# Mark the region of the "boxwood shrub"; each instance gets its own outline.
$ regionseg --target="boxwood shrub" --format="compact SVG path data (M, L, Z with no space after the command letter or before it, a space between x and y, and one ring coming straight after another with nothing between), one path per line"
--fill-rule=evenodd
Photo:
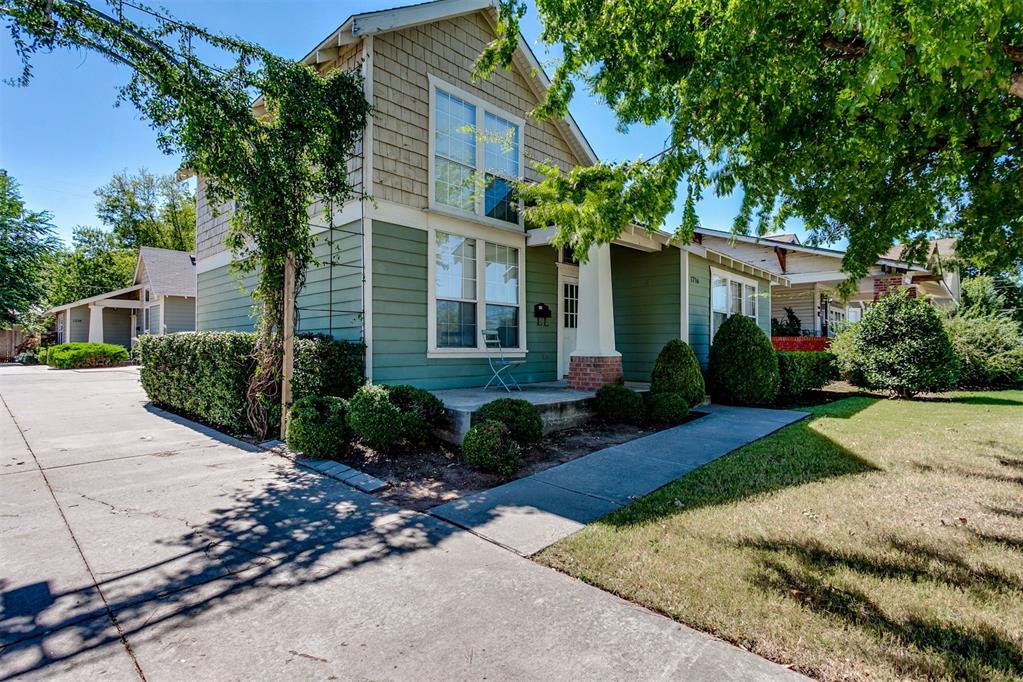
M134 350L141 367L140 379L148 397L155 405L233 433L247 433L250 429L247 417L246 391L255 366L252 356L255 344L255 335L247 332L196 332L158 336L144 335L139 338ZM296 401L308 395L325 395L350 396L362 381L364 346L360 343L333 340L328 337L303 337L296 340L295 369L293 381L293 396ZM266 398L269 424L279 423L279 392Z
M47 350L46 359L47 364L60 368L89 368L118 366L129 360L128 350L123 347L113 344L73 342L52 346Z
M294 402L291 407L287 427L286 442L289 449L311 457L322 458L334 458L342 454L352 440L352 432L347 422L347 405L344 399L334 396L306 396Z
M442 403L428 391L404 385L395 386L365 385L358 389L348 404L348 421L355 434L370 447L383 451L394 451L400 447L418 444L427 439L433 427L437 426L444 416Z
M793 400L808 391L822 388L838 376L834 353L826 351L784 351L777 353L780 373L780 383L778 397L780 401Z
M683 393L649 393L647 401L649 421L658 424L677 425L684 421L689 411L689 406Z
M514 440L521 445L527 447L537 444L541 441L543 434L543 421L537 406L525 400L517 399L503 398L484 404L474 415L474 421L481 422L491 420L503 423L509 430Z
M487 420L472 426L465 434L462 445L462 457L471 468L481 471L509 476L515 473L521 465L520 454L520 447L516 442L507 426L499 421Z
M770 340L753 319L741 314L736 314L727 318L716 332L710 351L710 373L711 393L716 402L738 405L765 405L773 402L778 392L780 378L777 354Z
M618 384L608 384L598 390L594 399L594 407L600 419L608 423L640 424L645 419L645 408L643 397L635 391L625 386Z
M699 405L705 401L706 387L697 358L689 345L680 339L674 339L667 342L658 355L652 372L650 389L651 393L681 393L688 406Z

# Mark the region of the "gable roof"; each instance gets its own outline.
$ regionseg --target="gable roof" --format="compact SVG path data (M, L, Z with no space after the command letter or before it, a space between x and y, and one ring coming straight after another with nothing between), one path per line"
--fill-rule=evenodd
M940 238L931 241L928 246L928 262L936 255L943 259L952 258L955 256L955 251L956 239L952 238ZM886 252L885 257L894 260L905 261L903 255L907 246L903 244L897 244L892 247Z
M765 239L778 242L799 245L801 243L797 234L779 234L777 235L768 235L763 238Z
M194 255L187 252L151 247L141 247L135 271L134 282L138 284L141 271L144 266L150 287L156 296L196 296L196 272Z
M336 56L339 48L355 43L364 37L454 18L483 11L493 26L496 22L497 0L434 0L432 1L351 15L334 31L301 60L313 66ZM518 38L518 48L513 56L513 63L540 101L550 84L549 78L529 46L520 34ZM598 162L598 157L569 112L563 119L552 121L560 131L573 152L585 163L592 164Z

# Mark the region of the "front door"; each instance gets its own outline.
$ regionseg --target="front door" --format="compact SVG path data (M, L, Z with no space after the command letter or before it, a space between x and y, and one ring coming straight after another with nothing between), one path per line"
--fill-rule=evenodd
M570 363L569 359L571 354L576 348L579 307L579 285L577 276L570 276L566 274L560 278L561 285L560 289L561 303L559 311L560 354L559 361L559 377L565 377L568 373Z

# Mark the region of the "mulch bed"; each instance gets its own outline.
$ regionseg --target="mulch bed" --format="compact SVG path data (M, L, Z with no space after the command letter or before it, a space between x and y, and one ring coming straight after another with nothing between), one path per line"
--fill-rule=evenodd
M389 487L375 494L385 500L404 508L422 511L455 499L494 487L510 480L530 475L602 449L630 441L657 432L660 428L592 423L582 427L561 431L545 436L541 444L523 452L523 466L515 476L509 478L473 471L461 461L456 448L443 444L437 444L408 453L394 454L379 453L362 445L356 445L339 461L390 483Z

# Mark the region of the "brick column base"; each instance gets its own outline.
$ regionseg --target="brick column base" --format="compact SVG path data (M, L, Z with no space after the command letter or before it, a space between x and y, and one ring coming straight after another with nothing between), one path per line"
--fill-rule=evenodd
M617 384L623 382L622 356L578 356L572 355L570 359L570 365L567 383L569 389L588 391L595 390L607 384Z

